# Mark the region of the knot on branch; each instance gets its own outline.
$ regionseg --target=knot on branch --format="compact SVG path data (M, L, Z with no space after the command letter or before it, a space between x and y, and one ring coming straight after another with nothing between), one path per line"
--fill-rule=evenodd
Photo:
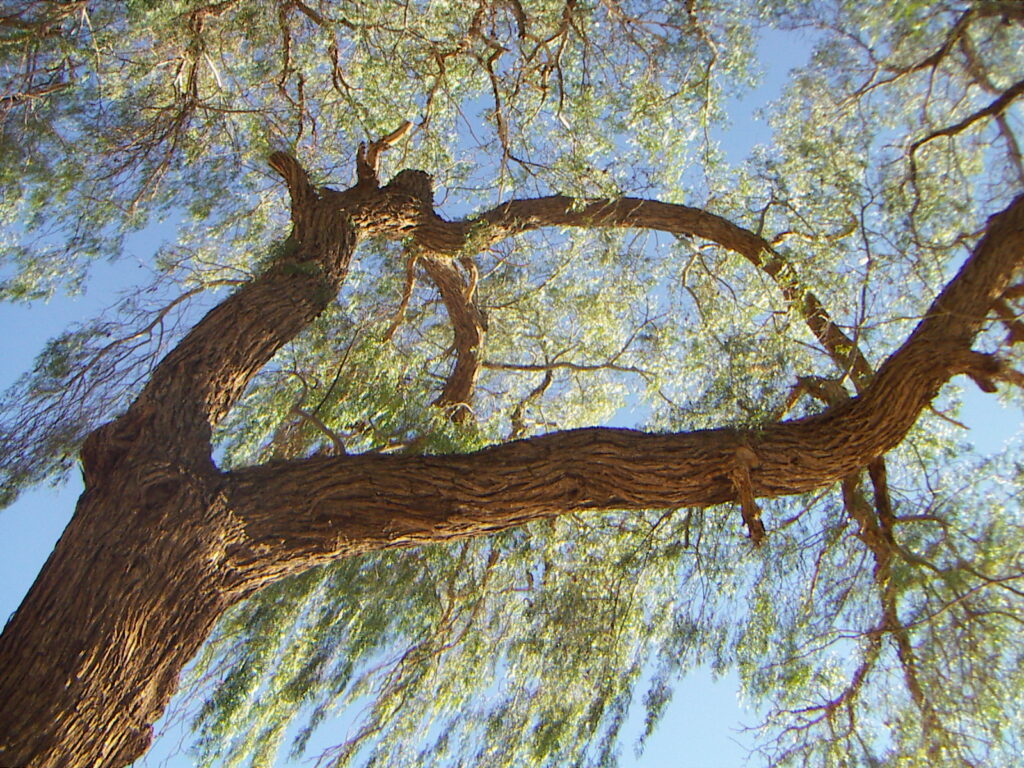
M148 751L153 741L153 729L151 725L145 724L134 725L124 738L114 758L111 762L115 765L128 765L133 763Z
M138 403L116 419L99 427L86 436L80 452L83 474L86 487L90 487L109 477L124 460L129 457L140 442L145 440L145 433L152 428L153 407Z

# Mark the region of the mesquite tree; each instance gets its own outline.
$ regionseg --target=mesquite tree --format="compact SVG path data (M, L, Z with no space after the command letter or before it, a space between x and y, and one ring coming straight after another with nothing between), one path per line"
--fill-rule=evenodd
M51 342L4 403L3 497L79 463L86 487L70 523L0 641L0 765L126 766L144 753L189 661L188 687L207 696L194 714L200 759L270 764L293 722L297 753L333 709L359 704L356 730L327 757L337 764L552 764L610 762L638 687L651 734L680 674L700 664L739 671L744 689L764 710L762 753L770 764L993 764L1019 753L1023 547L1014 453L981 459L958 440L952 377L964 373L986 392L1019 386L1024 215L1019 129L1024 11L1019 3L678 3L552 0L463 3L133 3L111 6L29 2L2 17L5 212L10 225L5 297L29 301L86 278L89 258L119 254L126 234L162 216L180 221L178 238L156 255L153 286ZM770 23L815 52L772 113L772 141L736 163L716 148L729 96L751 80L759 30ZM635 428L597 426L632 412Z

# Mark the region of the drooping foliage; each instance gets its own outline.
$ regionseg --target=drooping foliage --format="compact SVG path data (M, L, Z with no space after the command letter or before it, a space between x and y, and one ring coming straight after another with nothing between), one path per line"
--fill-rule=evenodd
M438 210L454 219L510 199L560 193L582 198L646 197L703 207L757 234L773 250L757 264L712 243L635 230L540 229L448 261L482 318L481 370L467 419L436 403L459 347L426 254L400 243L365 242L336 302L262 372L217 434L217 459L227 467L321 453L450 452L560 429L609 422L669 430L756 424L813 413L856 392L913 326L991 215L1020 191L1024 10L1018 2L548 2L150 2L84 3L22 2L0 18L5 299L33 300L82 285L94 260L118 256L127 234L168 219L179 227L155 260L153 292L52 342L4 403L3 497L65 468L86 432L122 408L154 361L222 287L247 280L287 247L288 201L265 159L276 148L300 157L322 185L347 186L354 148L412 120L413 133L385 155L385 172L417 167L433 174ZM274 585L229 613L197 661L189 684L208 695L194 715L202 764L269 765L339 711L360 713L328 765L613 765L630 708L643 707L651 733L682 675L699 666L738 671L744 694L764 716L756 765L1009 765L1021 751L1021 581L1024 576L1019 455L974 456L956 419L957 394L949 389L886 461L830 490L762 503L767 539L753 548L735 506L564 517L483 540L350 559ZM745 159L726 146L728 120L746 122L744 95L765 78L780 94L763 112L769 126ZM1021 292L1000 298L981 346L1013 361ZM787 74L771 64L783 45L806 51L806 65ZM813 327L826 311L847 334L831 349Z

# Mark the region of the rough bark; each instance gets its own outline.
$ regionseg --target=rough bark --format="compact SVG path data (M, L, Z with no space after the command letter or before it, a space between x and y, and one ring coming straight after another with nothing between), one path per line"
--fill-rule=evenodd
M289 340L324 309L344 279L357 234L337 209L314 192L295 162L285 158L278 167L293 193L294 239L291 255L212 310L158 366L140 396L123 416L90 435L81 451L85 490L69 525L32 588L0 638L0 766L120 766L132 762L148 748L151 730L174 690L180 671L227 607L257 587L226 561L228 549L242 545L245 533L225 503L223 479L210 458L210 429L226 414L253 375Z
M1007 286L1024 253L1024 198L993 219L978 248L905 344L884 364L862 395L815 417L752 431L729 429L659 435L612 429L583 429L518 441L462 456L350 456L277 463L224 474L210 460L210 427L226 414L253 375L336 295L360 234L412 235L427 251L452 254L465 247L482 221L492 238L544 225L647 226L690 232L741 251L744 232L702 211L639 201L571 206L564 197L506 204L470 222L445 222L432 212L427 175L406 170L381 189L367 152L355 188L314 190L298 163L284 154L271 159L291 190L294 230L291 254L209 313L156 370L147 387L125 415L90 436L82 453L86 488L70 525L0 640L0 766L125 766L146 751L152 727L174 690L180 672L226 607L274 580L333 558L384 548L488 533L571 510L695 505L803 492L842 479L899 442L944 381L960 370L990 378L999 374L998 362L969 350L987 309Z

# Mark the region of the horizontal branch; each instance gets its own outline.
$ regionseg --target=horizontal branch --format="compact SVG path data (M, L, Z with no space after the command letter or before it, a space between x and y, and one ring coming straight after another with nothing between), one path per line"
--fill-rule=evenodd
M946 380L977 363L970 347L993 300L1003 292L1024 260L1024 195L988 222L987 234L902 347L887 360L863 393L812 417L746 430L728 428L671 434L650 434L626 429L596 428L565 431L495 446L467 455L317 458L243 469L228 475L227 491L230 504L244 523L250 544L232 554L238 566L277 577L334 558L377 549L435 542L490 533L574 510L704 506L750 497L773 497L806 492L842 480L899 443ZM736 476L743 476L743 488L737 488Z
M588 364L576 363L569 361L560 361L540 364L499 362L495 361L485 361L481 367L494 370L523 371L546 371L563 369L580 372L586 372L607 370L645 375L649 372L635 366L621 365L611 361L599 363Z

